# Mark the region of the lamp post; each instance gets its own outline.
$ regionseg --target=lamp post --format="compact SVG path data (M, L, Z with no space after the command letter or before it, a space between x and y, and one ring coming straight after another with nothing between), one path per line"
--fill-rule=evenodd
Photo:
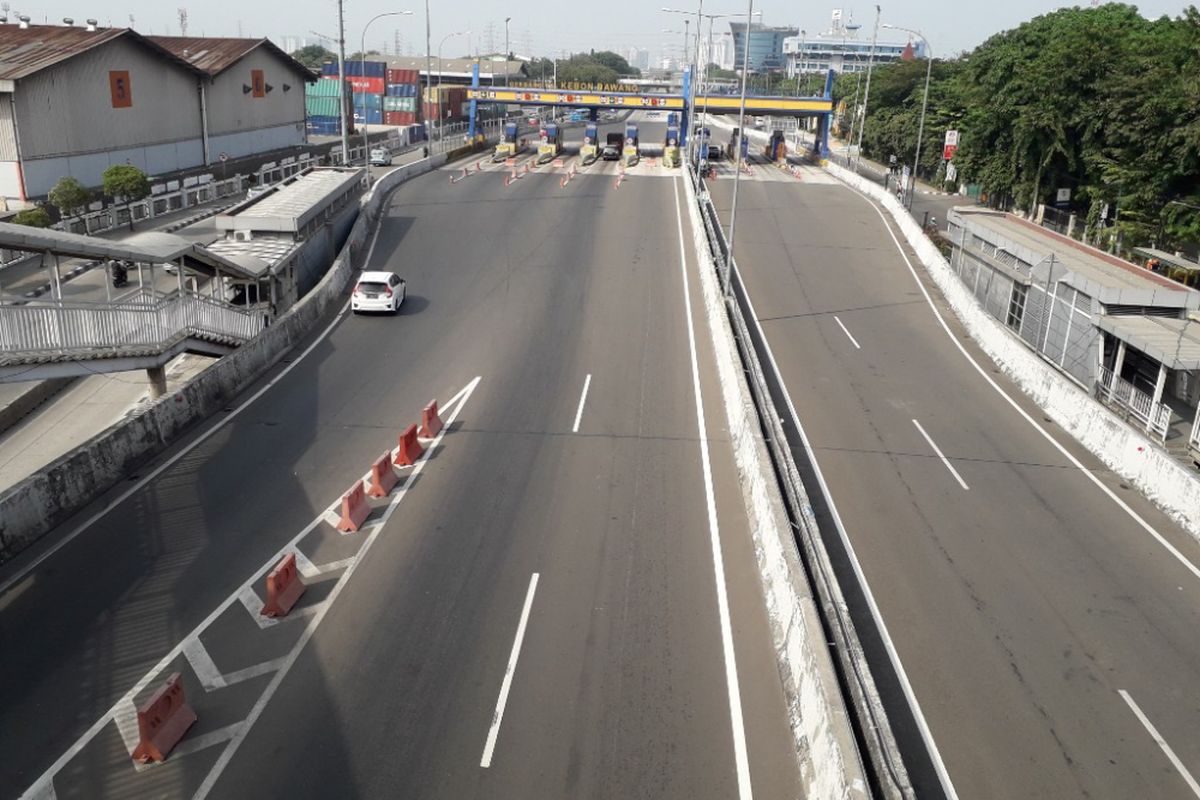
M360 54L361 64L366 62L365 38L367 30L372 23L381 18L391 16L408 16L413 14L413 11L403 10L405 11L385 12L378 14L373 17L364 25L360 42ZM369 143L367 113L368 109L364 106L363 140L364 152L364 165L369 168L369 153L368 144ZM343 80L346 76L342 76Z
M725 271L723 293L727 298L731 292L731 277L734 261L734 248L737 202L742 162L742 148L746 135L744 123L747 79L748 73L749 35L751 20L753 13L753 0L748 0L748 8L746 16L747 34L743 50L743 56L741 94L739 113L739 138L736 145L735 174L732 201L729 237L729 256Z
M511 17L505 17L505 52L504 52L506 76L507 76L507 64L510 56L509 41L509 28L511 20Z
M693 133L690 142L694 154L697 143L696 130L702 130L706 121L707 103L699 121L695 117L695 101L699 85L705 84L704 95L707 100L707 64L699 65L699 39L700 27L698 23L696 42L696 50L697 68L693 77L690 96L687 100L691 116L689 123ZM708 38L708 54L711 59L712 47L712 31L714 19L740 16L740 13L704 13L696 11L697 20L708 19L709 23ZM677 9L662 7L661 12L681 14L690 16L693 12ZM757 16L761 17L761 12L751 12L750 17Z
M867 78L863 96L863 118L860 123L858 133L857 151L855 157L855 171L857 174L861 158L861 149L866 116L869 99L869 92L873 68L873 65L880 22L881 7L876 4L876 20L873 32L868 62Z
M902 31L918 37L923 41L926 52L927 69L922 106L912 172L910 176L910 186L906 187L906 207L911 209L912 199L916 181L923 134L923 130L926 114L933 57L932 49L926 37L919 31L884 23L884 28Z
M803 72L804 62L804 57L806 30L800 28L800 47L797 55L796 68L796 86L797 96L801 96L801 77Z
M443 37L439 43L438 52L439 67L438 72L437 94L438 122L438 141L442 140L443 126L441 108L441 91L443 67L442 56L442 47L447 39L452 37L471 34L469 29L462 31L458 31L447 34Z

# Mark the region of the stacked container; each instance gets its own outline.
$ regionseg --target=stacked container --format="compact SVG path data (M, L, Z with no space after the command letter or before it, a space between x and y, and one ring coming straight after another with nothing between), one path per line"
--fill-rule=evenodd
M383 106L384 124L399 126L408 126L416 123L420 120L418 104L419 88L419 72L414 69L387 69L386 74L387 81Z
M467 97L467 88L463 86L434 86L424 91L424 118L431 121L439 120L443 123L462 120L468 114L469 104Z
M307 125L307 130L310 135L338 135L341 131L342 114L340 110L339 86L335 74L332 80L325 80L312 84L306 84L305 92Z

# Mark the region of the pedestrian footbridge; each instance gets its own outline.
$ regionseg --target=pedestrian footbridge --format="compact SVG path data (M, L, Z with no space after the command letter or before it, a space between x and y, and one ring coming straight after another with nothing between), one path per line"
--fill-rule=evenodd
M162 389L162 367L179 353L191 352L220 356L250 339L270 321L270 303L233 303L226 300L240 288L242 300L256 300L260 292L248 290L260 280L262 265L240 262L236 257L219 255L181 237L159 232L143 232L120 242L0 222L0 247L41 254L43 266L50 275L51 294L37 299L0 296L0 382L25 381L147 368L153 388ZM78 259L91 264L127 264L129 287L114 293L107 274L100 296L64 297L61 273L64 263Z

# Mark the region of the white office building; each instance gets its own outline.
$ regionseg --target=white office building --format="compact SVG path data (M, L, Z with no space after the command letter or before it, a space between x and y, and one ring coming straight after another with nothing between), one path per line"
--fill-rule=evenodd
M857 25L839 9L833 9L830 29L823 33L811 34L801 31L799 36L790 37L784 41L783 46L789 76L806 73L824 73L831 69L838 73L866 71L871 58L872 45L870 32ZM879 64L925 57L923 42L881 38L876 41L874 49L874 63Z

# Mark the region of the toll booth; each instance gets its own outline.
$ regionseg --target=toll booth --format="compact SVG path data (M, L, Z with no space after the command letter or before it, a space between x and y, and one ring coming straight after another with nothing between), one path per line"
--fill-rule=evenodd
M634 124L626 125L624 145L622 156L623 163L627 166L633 166L638 163L640 156L639 149L638 126Z
M748 137L744 136L741 129L734 127L731 133L729 141L726 147L726 158L733 159L737 157L738 150L739 146L742 160L747 160L749 155L749 141Z
M764 149L764 154L768 161L775 162L781 162L786 160L787 150L784 132L781 130L773 130L770 137Z
M560 126L555 123L548 123L541 129L538 150L537 163L541 164L549 162L560 155L562 151L562 136Z
M599 138L598 125L594 122L589 122L585 129L583 141L580 151L581 160L584 165L588 165L592 163L597 159L599 152Z
M514 122L505 123L499 142L496 146L493 161L500 161L513 156L525 149L525 141L520 138L518 124Z
M668 123L663 146L663 166L670 168L677 167L681 164L680 147L680 138L679 115L673 113L668 116Z

